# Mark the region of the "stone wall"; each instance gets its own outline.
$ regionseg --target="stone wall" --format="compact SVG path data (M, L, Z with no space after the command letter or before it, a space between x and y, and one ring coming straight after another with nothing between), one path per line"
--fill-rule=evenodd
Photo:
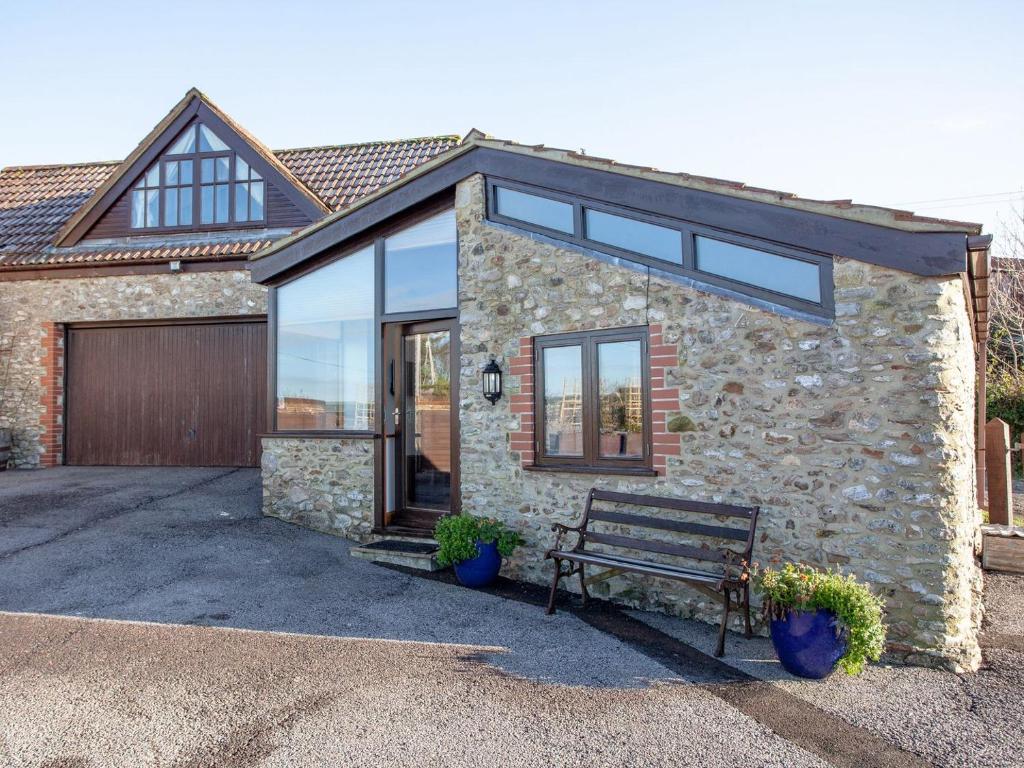
M362 541L368 538L374 523L374 441L366 439L335 439L264 437L263 443L262 473L264 514L321 531Z
M54 452L59 440L61 397L60 378L56 373L62 362L63 351L58 331L61 324L74 322L174 318L261 314L266 312L266 288L251 283L247 270L232 271L13 281L0 282L0 348L10 367L7 377L6 397L0 392L0 426L14 428L15 439L13 462L15 467L30 467L59 463L59 453ZM4 370L5 361L0 359L0 376Z
M917 662L969 668L978 665L978 571L972 554L979 516L974 499L974 370L971 334L962 283L958 277L928 278L839 258L835 260L836 320L825 324L778 314L595 258L537 237L485 222L483 179L474 177L458 185L456 201L459 236L461 342L462 503L465 511L498 516L523 533L527 543L510 564L514 576L547 584L551 571L540 555L551 543L550 523L577 520L591 486L764 507L755 548L756 561L787 560L842 567L868 581L886 599L892 651ZM493 353L508 372L511 359L521 356L522 339L543 334L650 324L663 326L662 344L673 348L677 361L664 369L665 386L678 388L677 412L669 417L688 428L677 433L679 456L667 456L665 475L652 478L537 472L524 468L518 451L531 427L512 408L520 377L506 374L507 396L492 407L478 393L481 370ZM719 604L674 583L621 576L597 585L604 593L627 604L709 619L719 617Z

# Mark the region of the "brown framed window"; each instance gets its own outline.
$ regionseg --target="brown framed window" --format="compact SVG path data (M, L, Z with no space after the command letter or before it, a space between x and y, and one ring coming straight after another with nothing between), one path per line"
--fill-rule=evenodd
M645 326L545 336L534 338L536 466L575 469L649 470L651 459L649 352L648 331Z
M825 317L834 316L833 265L831 257L735 233L726 232L690 222L624 208L620 206L503 179L487 179L488 220L526 230L663 271L678 274L740 296Z
M204 123L194 122L182 132L163 156L146 171L133 188L131 198L131 228L136 229L173 229L224 228L234 224L247 225L264 222L265 216L265 182L262 176Z

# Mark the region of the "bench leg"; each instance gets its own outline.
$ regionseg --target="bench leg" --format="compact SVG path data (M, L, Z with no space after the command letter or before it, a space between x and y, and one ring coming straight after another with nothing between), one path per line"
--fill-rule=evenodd
M752 637L752 628L750 614L750 589L749 582L744 582L743 594L744 606L745 630L745 635L748 639Z
M560 561L556 559L552 558L555 571L546 612L549 616L555 613L555 603L557 586L563 574Z
M583 605L586 606L588 602L589 596L587 586L585 582L584 566L581 562L578 566L578 573L582 596Z
M721 658L724 654L725 642L725 636L730 607L730 590L727 589L723 591L724 598L723 601L723 611L719 633L717 647L714 655Z

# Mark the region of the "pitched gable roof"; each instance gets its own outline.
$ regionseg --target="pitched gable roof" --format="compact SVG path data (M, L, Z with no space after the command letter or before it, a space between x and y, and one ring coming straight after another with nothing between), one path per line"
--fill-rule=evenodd
M0 170L0 264L4 263L5 254L35 254L52 243L58 231L110 176L119 163L115 162L11 167Z
M79 164L12 167L0 170L0 269L50 265L161 261L180 259L241 258L271 243L264 233L227 240L222 236L215 243L180 240L172 242L147 242L147 238L133 238L132 244L91 246L86 241L70 248L52 248L53 242L79 208L102 188L121 163L115 161ZM331 209L335 211L395 180L430 158L458 144L457 135L272 151L275 160Z
M335 211L339 210L396 179L400 174L395 173L396 169L410 170L459 144L458 136L437 136L356 144L302 148L276 151L276 155L301 181L312 189Z
M291 172L272 152L234 121L198 89L192 88L184 96L114 171L94 194L65 224L55 238L55 246L72 246L81 240L91 226L179 135L186 125L196 118L211 125L212 129L237 151L247 146L258 160L253 163L253 155L246 158L264 177L278 181L278 188L314 221L331 210L319 197L297 179Z

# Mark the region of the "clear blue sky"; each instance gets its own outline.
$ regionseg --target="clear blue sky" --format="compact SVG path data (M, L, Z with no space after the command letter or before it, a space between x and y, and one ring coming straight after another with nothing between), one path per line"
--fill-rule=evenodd
M273 148L484 130L500 138L572 148L629 162L726 178L810 196L909 206L925 214L982 221L990 232L1024 199L1024 2L604 2L307 2L303 0L147 3L5 2L2 12L0 131L0 166L123 158L193 84Z

